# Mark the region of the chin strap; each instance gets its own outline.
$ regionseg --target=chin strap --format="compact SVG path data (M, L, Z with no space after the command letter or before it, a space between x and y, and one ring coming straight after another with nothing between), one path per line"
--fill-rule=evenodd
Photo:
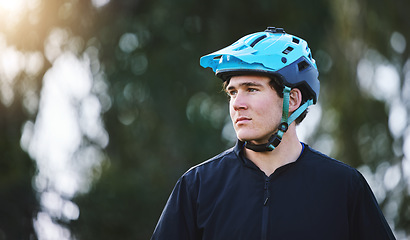
M313 100L311 99L306 102L302 105L296 110L294 112L290 117L289 115L289 99L291 88L286 86L285 85L283 92L284 96L283 103L282 118L278 128L278 131L272 135L269 139L267 143L263 144L253 144L249 142L245 142L245 147L256 152L272 151L281 143L283 135L288 129L289 125L301 115L309 106L313 104Z

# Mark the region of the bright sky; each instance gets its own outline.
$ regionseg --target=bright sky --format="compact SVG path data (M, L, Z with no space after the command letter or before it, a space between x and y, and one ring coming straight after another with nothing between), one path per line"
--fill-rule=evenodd
M38 173L34 180L36 189L41 193L41 203L45 211L39 214L35 222L36 229L40 239L69 239L69 232L64 228L50 221L51 217L76 220L81 212L78 208L70 199L79 192L87 192L93 178L92 172L100 167L101 161L98 147L82 147L82 139L85 133L84 128L92 128L90 138L101 138L105 139L101 147L105 147L108 142L108 136L101 125L100 114L101 106L96 96L91 93L93 81L88 59L79 59L73 54L69 52L64 52L54 60L53 67L44 75L39 112L31 133L31 140L28 147L28 153L37 161Z

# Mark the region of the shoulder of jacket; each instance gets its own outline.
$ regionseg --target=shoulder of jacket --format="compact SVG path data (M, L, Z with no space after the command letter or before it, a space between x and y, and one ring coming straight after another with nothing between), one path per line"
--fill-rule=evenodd
M229 149L213 157L194 166L189 169L183 176L194 174L199 171L204 170L205 170L208 168L213 168L215 164L219 164L223 161L229 159L236 159L236 156L232 148Z
M316 159L329 166L354 175L358 178L360 174L357 169L349 165L348 164L333 158L310 147L308 147L308 152L307 157Z

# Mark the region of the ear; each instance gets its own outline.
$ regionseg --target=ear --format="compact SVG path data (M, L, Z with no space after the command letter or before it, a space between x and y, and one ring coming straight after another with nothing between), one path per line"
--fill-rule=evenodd
M291 113L298 109L301 104L302 100L302 95L301 91L297 88L293 88L290 93L289 100L289 112Z

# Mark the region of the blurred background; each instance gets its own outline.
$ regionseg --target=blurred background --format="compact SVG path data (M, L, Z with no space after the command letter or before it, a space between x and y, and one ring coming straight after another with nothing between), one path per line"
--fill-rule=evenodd
M407 43L410 39L410 2L406 0L318 0L314 1L232 0L218 1L172 0L0 0L0 239L149 239L169 195L177 179L191 167L234 145L235 137L228 115L228 101L221 91L221 83L210 70L199 67L199 57L231 44L246 34L264 30L268 26L284 27L287 32L308 40L320 72L321 92L318 105L314 106L298 130L302 140L317 149L359 169L370 184L397 239L410 239L410 72L410 49Z

